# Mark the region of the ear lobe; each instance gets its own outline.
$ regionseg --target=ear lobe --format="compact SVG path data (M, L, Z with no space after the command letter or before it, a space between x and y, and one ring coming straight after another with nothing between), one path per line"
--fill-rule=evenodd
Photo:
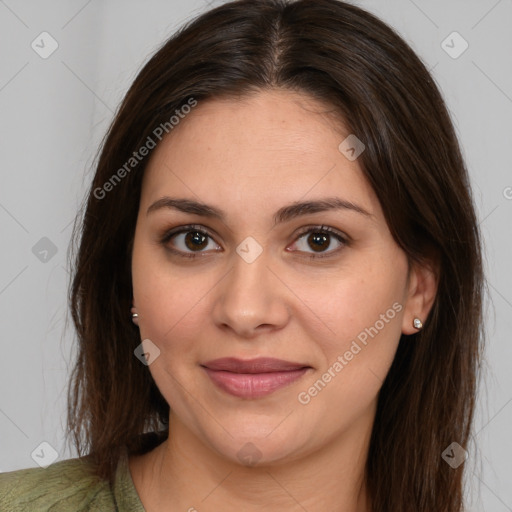
M402 322L402 333L408 335L417 333L419 330L414 324L414 319L417 318L425 325L436 296L438 287L438 266L431 262L423 264L413 263L411 266L408 285L408 291L405 309Z

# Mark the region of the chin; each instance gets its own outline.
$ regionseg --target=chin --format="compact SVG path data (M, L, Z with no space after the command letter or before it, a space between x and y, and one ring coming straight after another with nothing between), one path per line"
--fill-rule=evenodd
M281 463L290 462L298 458L304 453L307 442L307 436L301 427L293 428L283 428L277 422L270 430L267 425L258 428L254 423L249 432L239 428L237 432L229 431L232 437L224 432L220 439L216 436L205 441L209 446L223 457L232 462L248 467L274 466Z

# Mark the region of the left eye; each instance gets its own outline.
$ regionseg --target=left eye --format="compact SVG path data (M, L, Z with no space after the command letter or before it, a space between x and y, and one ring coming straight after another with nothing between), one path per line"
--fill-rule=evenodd
M329 254L346 245L346 240L342 235L328 228L313 228L303 233L293 245L296 250L303 252L309 252L313 258L316 253L329 253Z

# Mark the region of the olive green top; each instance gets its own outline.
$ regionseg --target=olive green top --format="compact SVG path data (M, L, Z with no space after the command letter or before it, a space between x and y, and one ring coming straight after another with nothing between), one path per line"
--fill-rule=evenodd
M94 474L89 456L55 462L46 468L30 468L0 474L0 512L42 512L46 511L57 512L144 512L145 510L138 495L131 476L128 463L128 451L124 447L116 469L113 486Z

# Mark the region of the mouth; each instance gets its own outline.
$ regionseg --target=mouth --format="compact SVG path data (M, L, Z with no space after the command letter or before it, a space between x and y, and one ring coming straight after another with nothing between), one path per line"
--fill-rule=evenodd
M295 382L303 376L311 367L303 364L272 358L260 358L249 360L243 360L235 358L223 358L210 361L201 365L205 372L216 386L225 392L240 398L253 399L264 397Z

